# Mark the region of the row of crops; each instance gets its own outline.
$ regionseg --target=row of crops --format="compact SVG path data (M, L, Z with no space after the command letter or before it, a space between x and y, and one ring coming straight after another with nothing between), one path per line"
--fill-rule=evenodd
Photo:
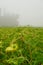
M7 28L1 28L0 26L0 65L43 65L43 28L39 28L29 27L16 27L18 28L14 27L16 28L11 27L13 28L9 28L5 27Z

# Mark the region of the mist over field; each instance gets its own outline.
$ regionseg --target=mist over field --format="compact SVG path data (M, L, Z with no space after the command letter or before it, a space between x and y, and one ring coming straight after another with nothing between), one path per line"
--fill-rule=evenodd
M1 12L1 16L3 16L3 11L5 12L8 17L9 15L13 17L15 13L16 14L19 15L18 20L17 18L18 22L18 25L23 25L21 26L27 25L38 26L43 27L43 0L0 0L0 4ZM0 27L1 25L5 25L9 24L9 26L12 25L13 26L15 24L13 19L13 24L12 21L10 22L6 20L5 22L1 21L0 22ZM3 10L3 9L4 9L5 10ZM1 19L0 18L0 20L1 20ZM6 24L6 22L7 22L7 23Z

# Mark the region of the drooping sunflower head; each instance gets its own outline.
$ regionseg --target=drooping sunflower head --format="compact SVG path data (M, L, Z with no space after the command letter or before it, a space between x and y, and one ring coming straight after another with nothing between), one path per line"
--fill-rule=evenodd
M17 51L18 47L18 45L16 44L12 44L8 47L7 47L5 51L8 52L13 52Z
M12 46L11 48L10 46L5 49L6 52L10 52L14 50Z
M18 49L18 44L11 44L11 47L15 48L13 49L16 50Z

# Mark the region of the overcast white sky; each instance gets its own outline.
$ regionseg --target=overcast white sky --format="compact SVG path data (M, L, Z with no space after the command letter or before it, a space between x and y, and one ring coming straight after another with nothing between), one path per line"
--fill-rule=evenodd
M22 25L30 25L39 26L43 26L43 0L0 0L0 8L7 8L7 12L8 11L11 13L15 13L20 15L19 20L19 24Z

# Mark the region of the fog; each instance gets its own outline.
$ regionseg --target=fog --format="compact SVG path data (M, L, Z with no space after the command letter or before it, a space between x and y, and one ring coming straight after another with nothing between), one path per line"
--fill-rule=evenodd
M37 26L41 26L39 27L43 26L43 0L0 0L0 8L3 8L1 9L5 8L6 10L7 15L8 13L13 15L14 13L19 15L18 22L19 20L19 25L28 25ZM2 22L2 24L3 24L3 23Z

